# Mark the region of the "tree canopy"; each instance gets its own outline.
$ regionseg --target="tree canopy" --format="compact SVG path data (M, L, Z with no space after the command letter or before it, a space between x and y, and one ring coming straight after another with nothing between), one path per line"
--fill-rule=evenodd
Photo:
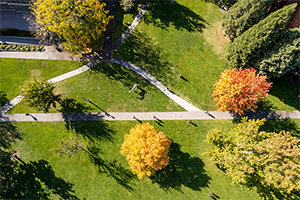
M214 150L208 150L212 163L216 164L221 168L225 170L227 174L231 177L233 181L249 187L261 185L289 193L300 190L300 141L298 138L291 136L290 132L282 131L279 133L271 133L263 131L259 131L259 127L263 125L265 120L251 120L247 121L246 117L237 126L228 133L224 133L215 129L210 131L207 135L207 142L214 145Z
M35 80L27 82L22 88L20 93L24 93L24 99L27 104L31 107L36 107L40 110L45 111L43 112L48 112L51 107L51 106L56 107L56 102L60 100L60 95L55 95L54 92L55 86L51 83L45 80L40 81L33 79Z
M270 51L266 51L262 57L255 65L259 69L259 73L263 75L267 75L269 77L279 77L283 75L287 72L295 68L300 65L300 28L293 28L295 29L290 29L285 32L278 40Z
M66 50L73 54L78 54L90 48L101 49L103 41L103 34L106 30L106 27L112 16L107 16L108 12L104 9L106 4L96 0L55 0L57 1L49 0L34 0L32 10L35 17L35 21L38 26L37 31L42 35L47 35L49 36L54 33L60 38L65 39L64 46Z
M218 109L222 111L231 111L236 114L242 114L246 111L254 111L257 107L257 103L262 99L266 98L268 92L272 84L266 81L267 76L261 76L256 74L256 70L252 68L244 69L241 68L237 69L235 68L230 70L226 70L220 75L220 79L214 84L215 89L212 95L217 104Z
M285 30L287 25L290 21L294 12L295 12L297 4L296 3L284 7L271 14L267 17L256 24L245 32L240 36L233 41L228 47L228 54L229 62L232 67L254 67L254 65L262 56L266 52L271 50L274 44L278 38L282 35Z
M170 139L166 137L163 132L158 132L153 126L148 123L142 123L144 124L139 124L130 130L130 134L126 134L124 141L121 147L121 154L125 156L127 161L128 159L129 164L132 169L133 173L137 174L139 179L145 177L149 177L156 172L155 171L163 168L167 166L169 161L169 157L168 154L171 143L172 143Z
M260 21L266 17L268 13L268 11L271 6L276 0L239 0L230 8L228 13L224 16L224 20L222 24L223 27L226 34L232 39L233 39L241 35L247 30Z

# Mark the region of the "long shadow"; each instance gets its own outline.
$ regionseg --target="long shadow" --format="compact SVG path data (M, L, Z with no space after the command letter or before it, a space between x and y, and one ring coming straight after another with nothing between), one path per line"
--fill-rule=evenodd
M300 140L300 127L295 122L290 119L268 119L264 124L264 125L260 127L260 130L263 131L270 132L274 132L278 133L283 130L288 131L293 135L291 136L298 137Z
M95 72L104 74L105 75L110 79L118 81L125 85L129 90L128 91L132 88L135 83L139 86L145 86L150 84L144 79L144 78L133 72L125 67L116 64L110 63L101 63L90 69Z
M249 119L265 119L263 118L269 119L273 119L279 117L281 117L274 111L278 110L271 102L267 100L262 100L264 101L260 101L257 105L258 106L255 112L249 111L251 112L246 112L243 114L242 115L236 114L231 113L231 114L234 118L234 122L239 123L239 120L244 117L246 117Z
M278 133L283 130L288 131L292 134L292 136L300 138L300 127L291 119L275 119L276 117L280 117L272 110L277 110L277 106L276 108L270 101L266 100L265 100L258 103L258 107L257 112L248 112L241 116L237 115L233 115L236 117L233 121L235 123L239 123L241 118L243 117L247 117L249 119L262 119L266 118L267 119L264 124L260 128L261 131L274 132ZM270 111L271 112L266 112L266 111Z
M200 158L196 157L192 157L187 153L182 152L180 149L180 145L176 143L172 143L170 149L169 153L170 159L169 164L163 169L158 171L152 176L150 178L152 182L156 183L163 189L167 191L174 189L182 192L181 187L185 186L198 191L204 187L208 187L209 182L210 178L206 173L204 169L204 163Z
M91 147L87 147L87 149L83 149L89 156L92 163L96 166L97 166L99 173L104 173L109 177L113 178L116 182L128 190L132 192L134 190L132 186L131 182L137 179L136 177L130 170L126 169L116 162L116 160L112 161L108 161L101 158L100 153L101 155L101 151L98 147L94 146L89 146Z
M12 153L13 155L12 143L17 139L21 139L21 134L16 127L11 123L0 123L0 184L1 186L0 199L52 199L52 194L56 194L60 196L61 199L79 199L73 194L74 192L72 189L73 185L56 176L52 168L46 160L42 160L26 163L19 158L12 162Z
M286 104L298 110L300 110L300 99L296 96L300 94L300 82L299 77L296 76L289 73L287 73L287 74L279 78L271 80L273 81L272 87L270 90L269 94L275 96Z
M114 29L113 34L113 38L112 39L114 44L118 39L119 39L126 30L127 28L123 25L123 21L125 12L124 11L121 7L119 3L118 2L114 5L116 6L115 11L114 21L114 25L113 29Z
M144 33L137 30L135 30L119 48L114 52L114 56L130 62L145 70L157 79L161 81L168 81L168 79L172 73L171 69L173 68L171 63L164 58L163 51L160 46Z
M9 122L4 122L6 123L0 123L0 147L4 149L11 149L11 143L12 143L17 139L21 139L21 135L14 124Z
M105 113L105 115L114 119L115 119L115 117L111 115L99 106L95 104L95 103L90 100L87 101L92 104L92 105L96 107L100 110Z
M278 110L278 108L272 104L269 100L265 100L258 102L256 111L257 110L258 111L269 111Z
M170 5L170 0L162 0L160 1L151 1L150 5L142 20L147 24L152 24L155 26L166 30L172 25L178 30L182 30L184 29L190 32L202 32L203 28L205 28L205 20L200 16L188 8L174 1L174 3Z
M134 92L139 95L138 99L143 100L147 92L144 88L151 84L142 77L136 73L131 71L131 70L119 65L114 64L110 63L101 63L91 68L93 72L92 73L96 72L97 73L101 73L111 80L115 80L122 83L125 87L126 86L128 91L130 91L134 85L135 84L137 84L137 90Z
M69 99L67 98L62 100L61 101L60 103L62 108L58 110L64 114L62 114L66 124L65 123L66 128L70 130L74 130L76 133L81 134L84 138L88 139L92 142L97 142L105 140L108 141L112 141L114 132L112 129L110 129L107 123L103 121L84 121L87 116L91 114L87 113L84 112L86 112L91 108L82 103L80 103L73 99ZM77 113L77 116L75 116L77 121L73 121L73 120L68 113Z
M1 198L6 199L52 199L54 194L59 195L61 199L78 199L74 194L73 185L70 183L56 176L51 166L47 161L43 160L36 161L25 164L21 164L11 161L8 153L3 153L1 149Z
M250 178L249 183L247 186L247 187L251 188L256 186L257 192L262 199L272 199L291 200L299 200L300 198L300 191L295 191L295 190L290 193L280 190L277 189L272 186L268 186L260 182L260 177L258 176L254 176ZM273 197L275 196L276 198Z
M147 91L140 87L137 87L137 90L134 92L140 96L141 97L137 97L137 99L142 100L144 99L145 95L147 92Z
M1 107L7 103L9 102L9 98L8 100L7 95L4 91L0 91L0 107Z

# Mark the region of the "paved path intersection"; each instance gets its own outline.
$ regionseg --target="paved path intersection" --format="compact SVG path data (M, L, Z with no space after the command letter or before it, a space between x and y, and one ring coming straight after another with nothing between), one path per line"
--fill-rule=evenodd
M189 112L141 112L131 113L133 112L125 113L80 113L50 113L44 114L40 113L28 114L4 114L9 110L16 105L24 98L21 94L2 107L0 109L0 122L13 121L62 121L103 120L153 120L154 115L161 120L200 120L223 119L233 119L240 118L233 115L228 112L218 112L220 111L205 112L182 99L175 94L149 74L140 68L133 64L118 58L114 58L110 57L105 59L101 58L96 58L91 62L77 69L72 71L48 80L50 82L55 83L77 75L86 71L100 62L110 62L119 64L133 70L154 85L166 95L183 108ZM46 47L46 52L0 52L0 57L35 59L46 59L69 60L79 60L79 58L75 58L66 52L60 54L50 47ZM279 118L300 118L300 114L299 111L262 111L264 112L248 113L246 116L250 118L266 118L270 119ZM142 7L139 13L135 19L125 32L112 48L111 51L116 50L130 35L143 16L149 4L148 0Z

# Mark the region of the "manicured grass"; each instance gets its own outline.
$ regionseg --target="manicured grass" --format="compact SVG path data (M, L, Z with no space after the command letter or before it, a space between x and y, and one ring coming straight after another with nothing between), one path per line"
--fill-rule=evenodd
M209 35L204 30L209 29L221 20L223 14L219 12L216 6L212 4L199 1L185 1L181 0L176 2L173 6L157 2L151 4L146 14L127 41L114 53L116 57L121 57L132 62L147 71L161 81L168 87L181 97L197 106L201 109L216 110L215 104L211 96L213 89L213 85L222 71L226 68L226 63L223 55L217 55L214 49L207 41L203 35ZM179 78L180 73L186 80Z
M65 108L61 108L58 103L57 109L53 109L49 112L101 112L105 111L110 112L119 112L156 111L184 111L181 107L176 104L154 86L131 70L116 64L108 63L100 63L88 71L74 77L67 79L56 84L57 87L55 91L61 94L63 99L67 98L73 101L72 106ZM41 112L36 109L26 106L24 102L20 102L11 112L15 113L34 112ZM136 82L138 88L133 92L129 93ZM91 100L93 104L83 101L82 97Z
M0 90L7 94L7 98L10 100L20 94L19 91L22 86L25 82L34 78L38 79L49 79L78 68L84 65L84 62L72 61L63 61L43 60L15 59L1 58L0 64L0 71L1 69L0 78Z
M73 187L67 189L63 188L64 194L71 194L76 196L81 199L199 199L210 199L207 195L211 190L224 199L257 199L258 197L255 191L242 190L238 184L231 185L231 180L221 171L216 166L209 164L207 156L202 154L208 146L204 141L207 131L212 128L217 127L222 129L226 128L233 127L232 121L195 121L197 127L189 124L184 121L164 121L163 127L151 122L157 129L163 132L173 140L172 151L172 162L169 167L175 171L168 170L163 173L159 173L160 179L143 179L140 181L131 174L130 169L125 159L119 152L125 135L137 122L129 121L126 122L71 122L69 127L74 127L68 130L63 122L49 123L31 123L25 122L15 124L23 137L14 144L15 149L19 152L22 160L29 164L42 161L49 164L52 168L56 178L60 178ZM81 141L85 150L81 150L70 157L66 156L60 157L53 157L53 153L51 149L55 148L59 139L68 137L69 134L82 135ZM51 182L54 193L60 187ZM58 195L53 194L53 199L58 199ZM70 192L74 189L74 193Z
M149 8L144 17L133 32L133 33L118 50L113 53L116 56L132 62L150 73L178 95L203 110L217 110L215 103L211 95L214 89L213 85L218 80L221 73L228 68L226 57L224 52L229 42L223 35L221 28L222 17L224 14L219 11L217 6L213 4L200 1L178 0L172 7L168 2L164 3L157 1L151 3ZM299 91L299 84L296 84L292 87L285 84L288 89L284 90L280 80L275 80L273 87L267 100L275 107L280 110L295 110L299 109L299 103L296 104L295 91ZM185 79L179 78L180 73ZM123 20L123 24L129 20ZM127 19L131 15L126 15Z
M208 194L212 191L223 199L259 199L255 189L251 190L243 189L237 184L231 185L231 179L214 165L209 163L209 157L204 153L206 148L212 147L204 142L208 129L217 128L226 132L236 125L230 120L221 120L207 121L192 121L198 126L194 126L184 121L164 121L162 127L151 121L151 124L171 138L173 143L170 152L171 160L169 166L164 170L156 172L155 178L138 180L131 172L126 160L119 152L125 135L136 123L135 121L111 122L71 122L67 123L61 122L48 123L36 122L22 122L14 123L21 138L12 145L19 152L20 158L30 166L34 167L35 172L32 178L43 172L45 177L52 176L52 180L60 179L60 182L46 181L46 188L52 188L52 199L58 199L60 194L64 194L66 199L69 195L74 195L80 199L178 199L209 199ZM51 150L57 146L57 142L63 138L68 138L70 134L79 136L78 141L83 144L83 149L70 156L55 157ZM299 136L300 120L285 119L287 120L268 120L261 130L271 131L288 130L292 132L294 136ZM27 188L34 193L37 188ZM19 192L16 187L15 193Z

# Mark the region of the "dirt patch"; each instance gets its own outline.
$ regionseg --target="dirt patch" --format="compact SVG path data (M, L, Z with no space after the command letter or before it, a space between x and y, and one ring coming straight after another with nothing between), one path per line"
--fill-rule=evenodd
M221 22L219 22L204 30L204 38L205 38L208 45L212 46L213 49L216 54L221 55L225 55L225 50L230 40L227 36L226 37L223 28L222 30Z

